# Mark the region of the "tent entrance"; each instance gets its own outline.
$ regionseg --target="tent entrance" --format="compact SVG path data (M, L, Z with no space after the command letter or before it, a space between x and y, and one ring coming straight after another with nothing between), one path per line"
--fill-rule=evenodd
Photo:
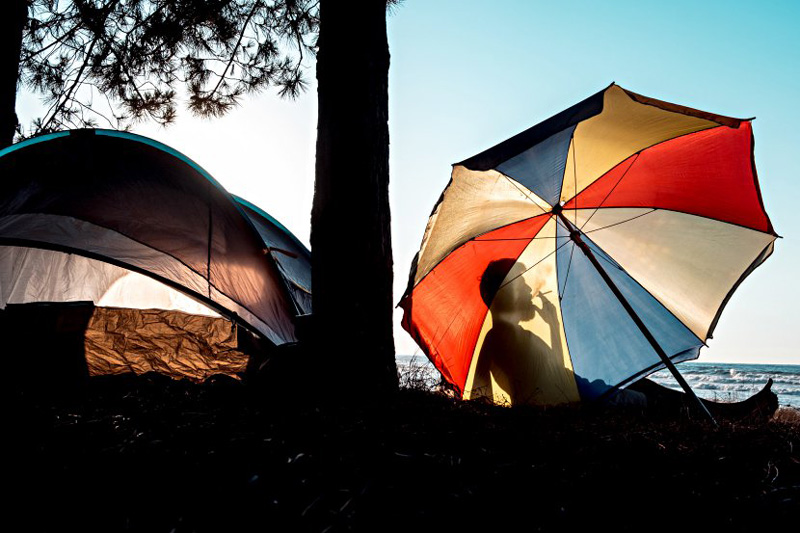
M2 246L0 250L0 301L3 337L8 360L22 373L41 376L52 375L54 380L79 381L90 376L156 371L174 378L202 381L215 374L237 375L245 370L249 359L247 346L253 346L252 335L202 303L152 278L108 263L73 254L34 248Z

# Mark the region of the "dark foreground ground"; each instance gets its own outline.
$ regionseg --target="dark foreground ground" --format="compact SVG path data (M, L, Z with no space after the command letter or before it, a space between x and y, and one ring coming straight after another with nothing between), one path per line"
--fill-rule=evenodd
M783 409L768 423L754 425L723 423L718 430L684 416L652 418L636 412L605 412L583 409L506 409L456 402L442 395L406 388L390 406L366 405L356 409L290 409L275 402L268 409L254 402L243 384L222 378L200 386L155 376L96 379L74 400L54 400L30 393L17 393L6 409L7 466L4 526L5 531L140 531L144 532L243 531L572 531L580 529L647 531L761 530L795 531L800 517L800 412Z

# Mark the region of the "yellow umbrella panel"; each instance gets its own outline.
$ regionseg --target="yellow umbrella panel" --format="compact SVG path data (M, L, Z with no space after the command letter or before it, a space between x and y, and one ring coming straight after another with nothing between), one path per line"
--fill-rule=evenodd
M554 404L601 398L639 378L675 362L695 358L711 333L727 300L739 283L771 253L776 235L762 204L752 155L753 141L750 121L716 115L644 97L613 85L588 99L453 168L452 178L431 216L401 304L405 312L403 324L447 380L464 398L487 397L498 403Z

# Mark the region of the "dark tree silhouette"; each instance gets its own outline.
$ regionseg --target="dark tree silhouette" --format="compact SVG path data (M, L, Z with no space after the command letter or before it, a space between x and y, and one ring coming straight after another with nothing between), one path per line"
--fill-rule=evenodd
M0 148L10 145L13 141L14 135L18 122L15 110L17 88L19 79L21 46L23 33L27 19L27 13L28 9L27 0L9 0L4 16L0 17Z
M281 96L296 97L303 89L302 65L304 58L312 54L317 32L317 7L311 0L206 0L199 2L191 0L27 0L28 12L19 60L19 81L42 97L48 106L46 113L27 130L29 134L105 123L123 129L138 120L151 119L163 124L172 122L176 115L178 89L185 91L188 96L187 108L199 116L219 116L234 106L242 95L275 86ZM11 0L22 5L26 0Z
M312 220L314 337L322 369L340 391L392 392L397 386L392 329L392 266L388 188L388 78L389 56L386 32L386 9L398 0L366 0L357 4L332 0L68 0L12 0L16 17L4 18L3 39L17 42L17 51L4 49L2 89L22 84L42 96L49 108L26 130L18 128L21 136L104 123L122 129L138 120L151 119L166 125L176 118L179 91L187 92L189 111L207 117L223 115L243 95L275 86L281 96L296 97L304 90L303 61L318 54L317 68L319 109L315 194ZM0 94L0 125L5 126L0 144L11 144L16 90ZM331 353L337 345L344 346L342 358Z
M327 362L349 377L347 383L358 383L361 391L373 394L397 389L392 328L392 259L388 186L389 179L388 86L389 53L386 29L386 4L381 1L361 2L358 6L335 0L321 0L317 69L319 113L318 117L316 179L312 221L312 285L313 305L320 345L316 353L322 353L324 344L342 346L341 356Z

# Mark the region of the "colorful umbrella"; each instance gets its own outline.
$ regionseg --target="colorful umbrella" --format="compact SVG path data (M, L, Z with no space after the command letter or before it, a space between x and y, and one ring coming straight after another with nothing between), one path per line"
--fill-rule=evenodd
M605 90L539 124L453 167L452 178L430 216L420 249L411 268L409 286L399 305L404 309L403 325L446 379L464 398L487 397L498 403L555 404L600 398L666 365L695 358L712 333L723 308L740 282L771 254L776 235L763 206L754 166L751 122L708 113L641 96L613 84Z

